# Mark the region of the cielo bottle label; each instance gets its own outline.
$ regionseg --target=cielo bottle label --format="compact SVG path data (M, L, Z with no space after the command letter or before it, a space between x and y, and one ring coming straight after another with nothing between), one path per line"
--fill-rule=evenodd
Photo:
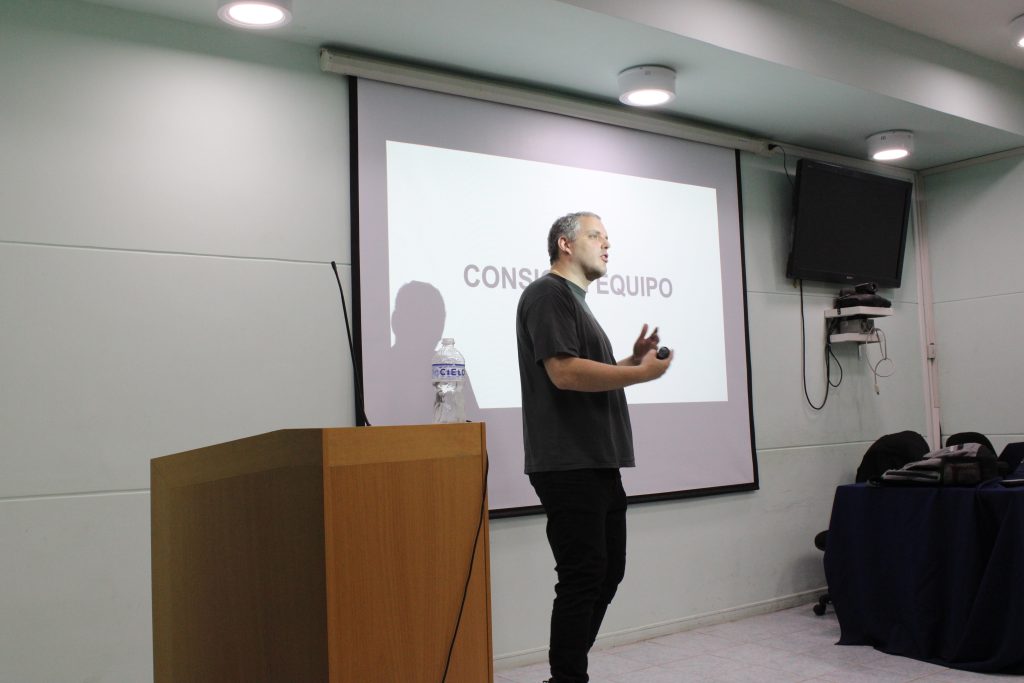
M456 382L463 381L465 377L465 365L458 363L434 363L432 366L432 381L439 382Z

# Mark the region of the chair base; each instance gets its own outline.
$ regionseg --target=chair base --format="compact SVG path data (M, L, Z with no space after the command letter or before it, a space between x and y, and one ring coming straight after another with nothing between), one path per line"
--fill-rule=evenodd
M830 595L826 593L819 598L817 603L812 607L813 611L816 615L821 616L825 614L828 604L831 604L831 600Z

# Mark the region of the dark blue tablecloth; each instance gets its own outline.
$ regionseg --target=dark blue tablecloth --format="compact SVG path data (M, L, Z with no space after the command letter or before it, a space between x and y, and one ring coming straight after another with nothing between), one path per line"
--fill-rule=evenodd
M838 487L834 502L825 557L826 579L841 629L841 645L871 645L884 652L911 657L961 669L982 672L1024 673L1024 488L1008 489L994 483L977 488L900 487L884 488L861 484Z

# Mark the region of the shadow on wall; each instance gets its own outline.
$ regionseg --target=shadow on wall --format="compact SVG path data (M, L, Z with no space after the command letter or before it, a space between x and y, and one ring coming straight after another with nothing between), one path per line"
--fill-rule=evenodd
M394 344L388 349L382 366L367 372L367 378L375 383L374 391L383 392L388 410L387 415L367 416L372 424L429 424L433 418L434 391L430 379L430 368L434 353L444 331L446 312L444 300L439 290L428 282L411 281L401 286L396 295L391 320L391 328L394 335ZM469 368L467 363L467 379L463 390L467 419L479 420L479 410L472 387Z

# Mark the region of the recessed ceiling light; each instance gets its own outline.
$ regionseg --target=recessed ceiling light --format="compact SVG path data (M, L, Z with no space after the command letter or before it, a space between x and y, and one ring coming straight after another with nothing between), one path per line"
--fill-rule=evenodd
M620 93L619 101L634 106L654 106L667 103L675 98L675 71L670 68L662 66L645 65L630 68L621 72L618 77L618 82Z
M253 29L266 29L280 27L291 21L290 0L222 0L218 13L219 18L229 24L236 26Z
M905 130L893 130L873 134L867 138L868 152L872 159L879 161L890 161L905 158L913 152L913 132Z

